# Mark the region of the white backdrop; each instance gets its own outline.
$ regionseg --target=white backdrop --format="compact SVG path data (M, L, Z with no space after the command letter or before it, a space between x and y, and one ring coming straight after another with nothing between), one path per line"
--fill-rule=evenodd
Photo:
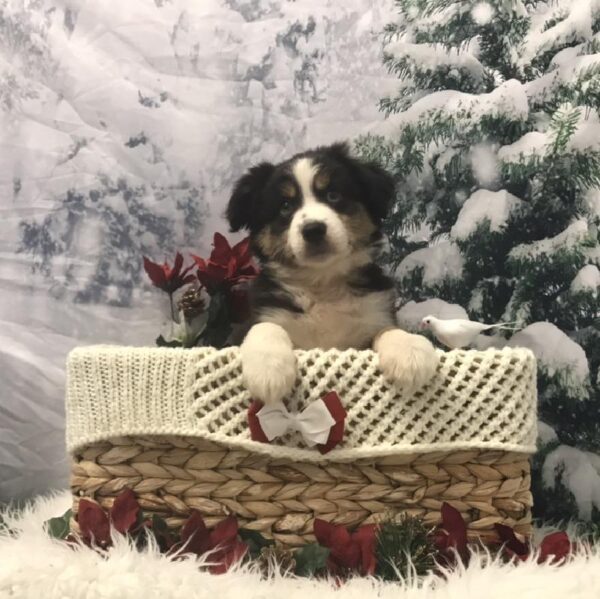
M112 0L0 0L0 307L0 501L25 497L66 484L63 400L65 355L75 345L93 343L152 344L160 322L159 293L148 286L141 271L141 254L161 259L176 249L207 252L214 231L227 229L221 217L233 180L259 159L277 160L320 143L354 137L382 121L376 102L397 84L381 67L381 44L376 35L393 16L391 0Z

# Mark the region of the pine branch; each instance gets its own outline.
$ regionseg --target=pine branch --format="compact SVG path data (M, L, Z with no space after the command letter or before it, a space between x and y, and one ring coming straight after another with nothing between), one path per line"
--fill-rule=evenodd
M448 89L456 90L465 93L485 93L491 91L487 83L491 77L475 77L468 68L451 64L445 64L427 65L421 60L405 55L399 58L386 53L384 63L390 73L397 75L400 79L408 79L412 81L414 90L426 89L433 91Z
M555 86L551 87L552 96L549 99L546 94L538 98L533 98L532 103L532 109L546 112L559 109L561 105L569 103L575 106L586 107L586 117L590 107L600 111L600 59L599 62L579 71L578 75L574 80L567 82L562 82Z
M420 8L421 15L425 17L431 17L442 11L447 9L458 2L455 0L428 0L426 1L406 2L402 3L406 5L411 5L416 8Z
M578 122L581 116L581 109L574 109L569 105L563 105L553 114L550 122L549 129L554 135L554 137L548 148L551 153L555 155L565 151L569 141L577 130L578 126Z
M431 530L426 527L421 519L403 515L394 520L381 524L377 538L377 546L376 553L378 557L377 574L385 580L398 580L406 577L413 573L420 577L426 574L434 567L435 548L431 539Z

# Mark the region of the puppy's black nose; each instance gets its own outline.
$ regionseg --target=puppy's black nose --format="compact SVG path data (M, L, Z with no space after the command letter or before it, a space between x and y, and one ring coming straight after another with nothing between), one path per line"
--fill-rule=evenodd
M309 243L317 243L323 241L325 237L327 231L327 227L325 223L318 221L310 221L303 225L302 231L302 235L305 241Z

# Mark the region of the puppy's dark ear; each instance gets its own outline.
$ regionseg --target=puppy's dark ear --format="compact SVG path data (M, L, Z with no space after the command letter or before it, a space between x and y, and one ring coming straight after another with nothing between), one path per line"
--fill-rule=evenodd
M235 185L226 210L226 217L230 225L231 231L235 232L241 229L251 229L259 196L273 172L275 168L272 164L264 162L252 168L239 179Z
M395 195L395 183L391 175L374 162L367 162L352 156L347 142L337 142L326 148L329 153L342 163L346 165L355 176L360 187L362 201L373 219L377 223L386 217Z
M332 154L338 158L344 160L348 160L350 157L350 150L347 142L335 142L326 149Z
M359 180L361 184L364 204L373 219L378 222L386 217L393 201L395 194L395 183L393 177L386 171L375 163L356 160L357 171Z

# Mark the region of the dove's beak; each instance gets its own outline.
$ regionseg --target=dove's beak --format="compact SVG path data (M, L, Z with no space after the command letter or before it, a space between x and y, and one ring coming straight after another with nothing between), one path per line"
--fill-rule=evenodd
M419 329L424 330L426 327L424 322L422 320L419 324Z

